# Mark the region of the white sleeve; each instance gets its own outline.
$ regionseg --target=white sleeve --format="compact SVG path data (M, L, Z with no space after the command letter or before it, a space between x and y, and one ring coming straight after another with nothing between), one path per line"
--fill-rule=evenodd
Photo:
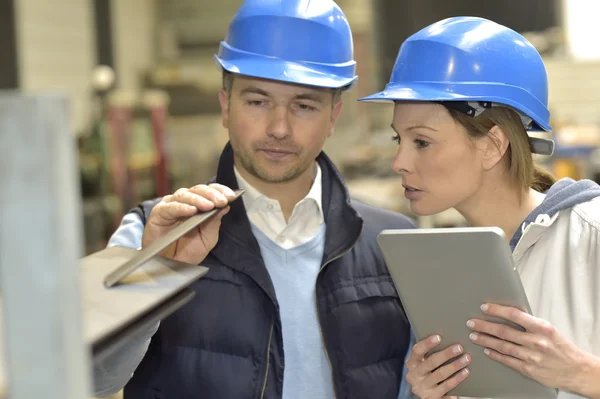
M143 331L140 335L131 340L125 347L99 362L95 362L93 366L93 395L96 397L106 397L114 394L123 389L144 357L149 346L151 338L159 328L159 322L147 330ZM117 246L121 246L138 249L141 248L142 237L144 226L139 216L134 213L130 213L124 216L120 225L109 240L107 247Z
M581 258L583 259L588 258L589 262L587 266L587 273L589 276L589 280L593 285L589 289L588 293L590 298L592 298L591 310L592 318L592 331L587 331L590 338L591 353L595 356L600 358L600 295L597 293L600 293L600 227L598 223L590 228L594 230L594 233L589 242L590 247L588 254L582 254Z
M142 238L144 227L143 223L139 216L135 213L128 213L123 217L120 225L119 226L110 238L108 242L107 247L119 246L137 249L141 248Z

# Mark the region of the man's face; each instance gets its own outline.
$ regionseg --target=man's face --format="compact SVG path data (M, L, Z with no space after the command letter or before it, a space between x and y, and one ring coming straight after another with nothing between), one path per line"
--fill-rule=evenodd
M332 135L335 123L341 109L341 100L334 104L332 90L285 83L236 75L229 94L222 89L220 95L223 126L229 130L230 141L234 151L235 166L245 175L251 175L264 182L275 183L291 181L305 174L312 174L312 166L315 159L321 151L326 139Z

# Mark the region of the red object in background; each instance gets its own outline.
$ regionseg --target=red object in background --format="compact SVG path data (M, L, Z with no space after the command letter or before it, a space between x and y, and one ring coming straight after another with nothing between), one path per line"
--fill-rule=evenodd
M123 213L130 204L133 191L133 182L130 177L128 164L129 152L129 134L132 121L132 110L124 107L109 106L108 111L108 128L110 136L110 173L113 193L120 199L123 206L122 212L116 212L114 222L115 228L119 226Z
M107 113L109 140L109 161L111 189L120 202L122 208L114 214L114 229L118 227L124 214L131 208L136 205L136 201L139 200L136 196L134 172L131 168L129 163L131 148L131 139L134 109L138 104L132 103L132 107L121 104L108 104ZM164 196L170 194L170 183L169 178L166 145L166 123L168 112L167 105L156 105L149 106L147 105L152 126L153 144L155 157L155 196Z
M168 172L168 161L167 152L165 146L165 129L167 113L167 108L163 106L153 106L151 109L151 114L154 140L154 144L157 156L157 162L155 168L156 181L155 179L157 197L158 196L164 196L170 194L170 184Z

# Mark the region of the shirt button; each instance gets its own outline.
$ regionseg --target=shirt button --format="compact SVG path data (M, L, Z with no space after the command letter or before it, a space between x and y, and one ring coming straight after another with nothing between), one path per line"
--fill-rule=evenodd
M268 210L272 210L273 209L273 205L272 204L268 204L267 207Z

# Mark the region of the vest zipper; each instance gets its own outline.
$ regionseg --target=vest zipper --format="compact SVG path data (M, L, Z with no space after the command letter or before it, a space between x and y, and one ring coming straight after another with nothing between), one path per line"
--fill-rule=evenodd
M325 354L330 366L334 399L337 398L336 386L335 385L333 373L333 368L327 349L321 324L321 316L319 311L317 302L315 296L315 304L317 312L319 328L321 336L323 343ZM354 247L362 234L363 226L358 236L358 237L348 249L339 255L329 260L322 265L317 276L317 280L320 273L327 265L349 253Z
M268 342L266 360L267 358L266 369L263 384L260 396L260 399L263 399L264 397L265 392L267 384L268 375L270 362L270 350L273 332L274 326L274 321L272 321L270 329L269 337Z

